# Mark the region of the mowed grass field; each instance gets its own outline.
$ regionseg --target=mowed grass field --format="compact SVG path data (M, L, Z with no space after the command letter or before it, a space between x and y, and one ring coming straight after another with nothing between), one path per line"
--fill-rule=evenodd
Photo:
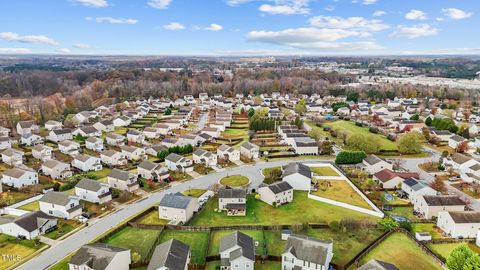
M423 269L425 270L442 269L441 265L437 263L434 259L417 246L415 242L402 233L394 233L386 239L371 251L360 261L360 266L372 259L382 260L396 265L399 269L406 270L418 270Z
M212 231L210 237L210 245L208 248L208 255L218 255L219 253L220 242L222 238L226 235L235 232L232 230L222 230L220 231ZM259 244L256 251L256 254L264 254L264 242L263 231L261 230L241 230L239 231L253 238L254 240L259 242Z
M312 194L320 197L329 199L349 204L367 209L372 209L370 205L344 180L319 180L319 187L317 191L311 191Z
M442 244L428 244L428 247L436 254L446 259L448 258L453 250L464 243L446 243ZM467 243L468 247L473 251L479 254L480 254L480 247L477 246L473 243Z
M192 263L197 264L204 264L205 262L206 253L208 246L209 232L194 232L182 231L168 230L164 230L161 234L160 239L160 243L165 242L173 238L182 242L190 246L192 250Z
M155 242L161 231L156 230L152 230L142 229L130 227L126 227L119 231L107 239L105 243L118 247L130 249L132 253L136 252L141 255L141 261L147 256L149 252L154 246Z
M0 236L0 253L5 256L13 255L16 259L17 255L21 260L26 260L28 256L32 255L36 251L46 245L42 243L36 246L34 240L18 240L14 237L9 236L2 234ZM15 259L13 260L2 260L2 263L0 265L0 269L6 269L19 262L19 261Z
M377 222L378 218L365 214L329 204L313 200L307 197L307 192L295 191L293 202L288 204L275 208L261 201L255 199L254 195L250 195L247 200L247 212L246 216L227 216L225 212L218 212L218 197L211 198L203 207L204 209L191 221L189 225L198 225L209 226L213 224L217 226L228 225L283 225L307 223L328 223L332 221L340 221L345 218L358 219L368 219Z

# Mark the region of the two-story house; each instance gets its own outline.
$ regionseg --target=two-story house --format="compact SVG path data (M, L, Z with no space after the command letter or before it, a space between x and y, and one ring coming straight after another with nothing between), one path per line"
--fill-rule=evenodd
M39 201L39 205L40 211L52 216L64 219L72 219L77 217L82 214L82 209L79 198L76 196L69 195L65 193L61 192L50 191L45 194Z
M218 199L219 209L226 212L228 216L246 216L246 202L247 200L246 191L242 189L223 188L218 191Z
M49 146L40 144L35 146L32 149L32 155L34 158L42 160L51 159L52 157L53 148Z
M62 162L52 159L48 159L44 161L42 165L41 170L43 174L50 177L54 179L59 179L71 177L73 173L70 167L70 164Z
M198 199L192 197L186 196L180 193L173 194L166 194L161 200L158 208L159 210L159 218L169 220L173 223L178 224L184 224L190 220L194 214L199 210L199 206Z
M134 174L130 172L114 168L108 175L107 178L108 183L112 188L120 190L129 192L133 192L139 188L139 184L137 180L137 175Z
M75 187L75 195L81 199L86 201L99 204L103 204L112 200L112 195L110 191L110 186L107 184L99 181L88 179L82 179Z
M38 176L37 172L24 166L22 167L16 167L8 169L3 172L2 181L3 184L12 187L19 188L19 189L33 185L37 184L39 183Z
M255 250L255 244L253 238L239 231L235 231L222 237L220 240L220 245L219 250L221 261L220 270L232 270L236 269L241 270L254 270L255 257L256 253Z
M85 145L86 149L92 150L98 152L100 152L104 150L103 140L97 137L90 137L85 141Z
M285 204L289 203L289 202L293 201L293 187L287 182L283 181L279 181L268 185L261 185L258 189L258 194L260 195L260 199L266 203L275 207Z
M147 160L144 160L138 165L137 170L138 173L142 178L156 180L163 180L168 179L170 175L168 169L160 164L158 163L153 162L146 159Z
M124 153L114 150L106 150L100 153L100 158L102 162L108 166L112 167L115 166L123 166L127 164L129 162L126 158Z
M282 253L282 269L289 270L299 269L312 270L328 270L331 261L333 257L333 242L330 240L321 240L301 235L290 235L287 240L284 250Z
M170 170L174 171L189 172L193 171L193 164L192 160L186 158L175 153L170 153L165 159L165 166Z
M240 151L232 147L225 144L223 144L217 148L217 158L232 162L241 160L240 159Z
M58 142L66 140L72 140L73 138L73 136L71 130L67 128L63 128L61 129L55 129L50 131L48 135L47 139L53 142Z
M74 158L72 162L73 167L85 172L92 171L98 171L102 170L103 167L101 163L100 158L84 154L79 154L74 157Z

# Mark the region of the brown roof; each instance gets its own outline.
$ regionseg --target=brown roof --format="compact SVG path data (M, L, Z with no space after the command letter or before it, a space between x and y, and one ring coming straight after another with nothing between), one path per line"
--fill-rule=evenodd
M458 212L448 212L450 216L451 216L455 223L480 223L480 212L463 212L465 211L460 212L456 211Z
M374 174L374 176L382 182L387 182L392 179L398 176L399 177L406 179L407 178L414 178L419 179L419 175L418 173L408 172L395 172L389 169L384 169Z
M432 195L424 195L423 197L428 205L431 206L449 206L462 205L466 205L464 201L461 200L458 196L444 195L438 195L440 196Z
M458 153L456 153L452 155L451 158L454 162L458 164L462 164L468 161L472 158L465 155Z

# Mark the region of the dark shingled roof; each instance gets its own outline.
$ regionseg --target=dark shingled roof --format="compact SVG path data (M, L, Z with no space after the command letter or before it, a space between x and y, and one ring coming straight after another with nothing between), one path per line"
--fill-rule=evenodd
M280 182L276 182L269 185L268 188L275 194L281 193L286 191L289 190L293 189L291 185L287 182L283 181L278 181Z
M13 220L13 223L24 229L29 232L32 232L43 226L47 221L51 220L55 220L57 218L53 218L46 214L40 211L35 211L37 212L32 212L21 216Z
M246 191L242 189L222 188L224 189L220 189L218 194L219 198L246 198Z
M373 259L371 260L362 266L357 269L358 270L400 270L399 268L394 265L390 263L378 260Z
M89 179L83 179L74 187L79 188L80 188L92 191L97 191L101 189L102 187L102 183L98 181Z
M286 243L283 253L289 252L293 255L298 259L319 264L323 265L327 263L328 249L333 247L333 242L330 240L320 240L313 238L301 235L290 235Z
M245 142L240 146L248 150L255 149L253 148L258 148L258 146L249 142Z
M159 205L163 207L167 207L181 209L186 209L192 199L193 198L184 195L180 193L175 193L177 194L168 194L163 197Z
M76 254L70 259L69 263L75 265L82 265L84 264L93 269L98 270L103 270L107 268L116 255L120 252L128 251L128 249L121 248L112 246L102 243L95 243L82 246Z
M282 177L285 177L293 174L298 173L306 177L311 178L312 175L310 167L307 166L301 163L291 163L282 167L283 172Z
M143 160L138 166L138 168L141 168L150 171L160 166L160 164L147 160Z
M423 197L427 204L427 205L432 206L447 206L462 205L466 205L464 201L461 200L458 196L444 195L424 195Z
M454 212L448 212L451 217L454 221L456 223L480 223L480 212L470 212L460 211L456 211Z
M383 159L376 157L378 156L373 155L369 155L363 160L366 162L371 165L374 165L384 160L381 160Z
M130 178L131 173L127 171L122 170L115 168L108 174L108 177L110 177L123 181L128 181Z
M51 192L47 192L40 200L42 202L50 203L60 205L66 205L70 200L71 196L67 194L61 192L49 191Z
M188 260L188 256L191 251L190 247L186 244L178 240L174 239L171 239L157 246L155 249L149 264L147 270L153 270L158 269L164 267L170 270L184 270Z
M232 233L224 236L220 241L220 253L224 252L224 251L232 248L233 247L237 246L240 248L233 250L230 254L230 260L236 259L241 256L243 256L253 261L255 260L255 250L253 238L239 231L236 231Z
M181 160L182 158L183 160L183 157L175 153L171 153L164 159L167 160L168 160L175 163Z

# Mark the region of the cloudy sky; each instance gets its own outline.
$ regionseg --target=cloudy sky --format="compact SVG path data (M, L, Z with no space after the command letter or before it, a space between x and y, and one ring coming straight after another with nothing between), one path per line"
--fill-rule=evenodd
M480 54L480 0L277 0L1 0L0 5L0 54L7 54L48 54L89 54L176 55L289 55L294 54L315 55L462 54Z

